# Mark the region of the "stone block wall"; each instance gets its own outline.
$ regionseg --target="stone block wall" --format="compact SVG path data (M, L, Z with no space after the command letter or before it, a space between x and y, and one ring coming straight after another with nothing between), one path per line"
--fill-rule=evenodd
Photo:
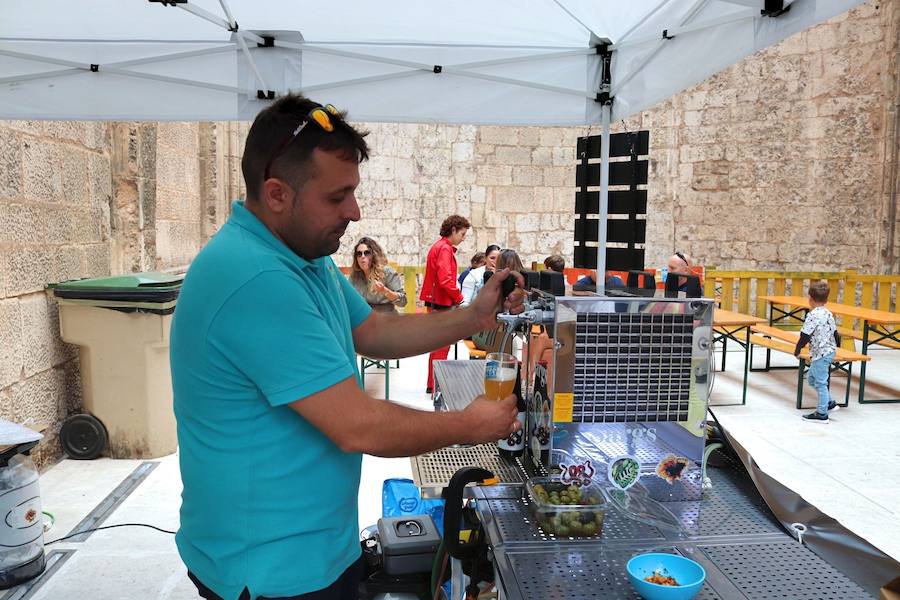
M574 206L574 149L579 130L568 128L445 126L406 124L361 124L368 132L372 158L361 166L361 184L357 194L363 219L350 226L335 260L342 267L351 264L350 254L357 238L365 235L373 237L382 244L390 260L403 265L423 264L430 245L438 239L441 222L449 215L457 213L467 217L473 226L459 253L459 264L467 263L472 254L492 243L517 249L525 260L542 259L548 253L572 254L573 223L569 215Z
M76 348L59 340L58 308L44 289L48 283L78 278L102 276L110 273L110 206L111 191L108 126L101 123L0 121L0 417L15 421L47 424L48 442L35 454L40 464L53 459L58 452L54 440L61 419L81 405L81 391Z
M46 464L60 454L55 440L62 420L82 406L77 348L60 340L58 305L45 288L49 283L140 271L174 269L188 265L204 242L227 218L227 198L236 193L234 179L216 165L228 156L217 157L218 137L233 137L230 124L54 122L0 121L0 417L18 422L48 425L47 440L36 454L39 464Z
M732 269L836 271L852 267L865 272L897 272L896 242L891 240L890 212L896 221L896 175L891 183L891 169L896 169L898 138L896 119L900 94L897 47L900 42L900 2L870 2L762 51L644 113L626 120L628 127L651 129L651 167L648 216L648 263L660 265L674 248L690 252L702 263Z

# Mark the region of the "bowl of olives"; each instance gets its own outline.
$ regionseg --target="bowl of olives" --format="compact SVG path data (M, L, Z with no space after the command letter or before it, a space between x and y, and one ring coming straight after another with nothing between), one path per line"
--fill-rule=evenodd
M564 483L557 478L545 477L535 477L527 480L526 487L529 497L529 507L533 518L543 532L557 537L586 538L600 537L606 509L606 499L601 488L594 482L578 482Z

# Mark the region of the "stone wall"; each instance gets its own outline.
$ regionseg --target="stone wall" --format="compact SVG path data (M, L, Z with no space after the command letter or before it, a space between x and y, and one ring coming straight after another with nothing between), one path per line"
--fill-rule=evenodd
M81 404L81 392L76 349L60 341L56 303L43 291L48 282L104 275L110 273L110 203L109 138L106 124L71 122L0 122L0 417L19 422L48 424L49 444L43 444L37 456L39 462L50 460L59 452L53 442L60 420Z
M518 249L527 260L542 258L545 254L558 252L571 255L573 245L570 213L574 202L574 148L578 133L575 129L415 125L411 124L362 124L370 133L371 159L360 168L362 182L357 194L363 218L350 226L335 260L342 266L351 264L350 253L356 240L363 235L371 236L381 243L390 259L402 265L423 264L428 248L439 236L440 224L446 216L457 213L468 217L474 227L460 249L460 262L467 262L472 253L492 243Z
M41 465L58 457L56 438L61 420L82 406L77 348L60 340L57 302L44 290L48 283L120 273L178 268L188 265L204 242L227 218L227 198L238 193L233 176L216 164L225 162L229 145L218 138L229 138L240 126L229 124L44 122L0 121L0 417L19 422L48 425L48 439L36 456Z
M900 38L900 2L871 2L758 53L645 113L627 121L630 128L648 127L651 132L651 171L648 262L659 265L674 247L694 254L703 263L731 269L831 270L854 268L864 272L897 272L896 250L889 236L888 214L897 197L890 194L890 172L897 159L898 45Z

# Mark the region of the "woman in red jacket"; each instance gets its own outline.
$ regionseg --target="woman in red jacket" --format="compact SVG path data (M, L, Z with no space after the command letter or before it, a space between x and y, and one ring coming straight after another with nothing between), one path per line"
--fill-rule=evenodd
M431 246L427 256L424 279L420 296L428 311L447 310L460 304L463 298L458 286L456 252L458 247L464 240L471 225L466 218L458 215L452 215L443 221L440 231L441 238ZM426 392L433 392L433 360L446 360L449 353L449 346L431 352L429 356Z

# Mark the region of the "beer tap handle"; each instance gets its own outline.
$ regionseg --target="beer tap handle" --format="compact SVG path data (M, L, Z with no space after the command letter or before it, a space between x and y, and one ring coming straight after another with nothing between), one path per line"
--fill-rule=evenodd
M504 300L515 290L516 286L516 281L514 277L510 274L501 284L501 291L502 299Z

